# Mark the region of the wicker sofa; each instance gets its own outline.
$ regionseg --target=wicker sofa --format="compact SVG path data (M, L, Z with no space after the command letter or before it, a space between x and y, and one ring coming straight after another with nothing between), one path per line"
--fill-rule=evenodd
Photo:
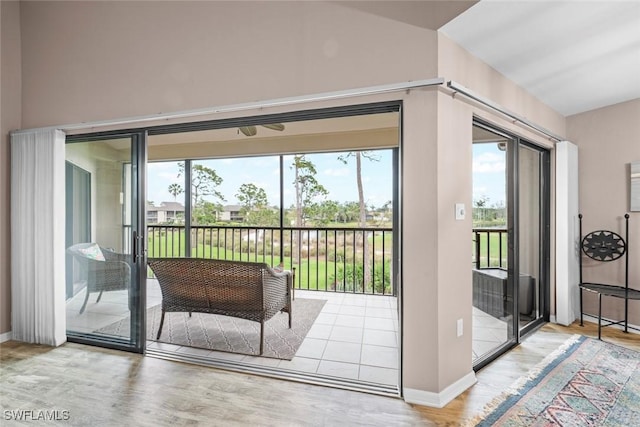
M132 259L131 255L123 254L118 253L110 249L100 246L95 243L78 243L68 248L67 253L76 259L81 269L80 274L86 281L86 292L84 301L79 313L82 314L86 307L90 293L100 292L95 303L100 302L103 292L126 290L130 288L132 267L131 265Z
M160 338L166 312L195 312L225 315L255 321L261 323L260 336L260 354L263 354L264 342L264 323L280 311L287 312L289 316L289 328L292 320L291 301L292 275L289 271L277 272L264 263L192 258L148 258L148 264L158 280L162 294L162 315L156 339Z

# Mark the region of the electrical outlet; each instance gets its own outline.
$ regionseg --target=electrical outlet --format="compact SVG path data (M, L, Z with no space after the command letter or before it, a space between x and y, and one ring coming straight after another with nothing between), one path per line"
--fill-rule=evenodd
M463 334L463 319L458 319L457 322L457 337L461 337Z

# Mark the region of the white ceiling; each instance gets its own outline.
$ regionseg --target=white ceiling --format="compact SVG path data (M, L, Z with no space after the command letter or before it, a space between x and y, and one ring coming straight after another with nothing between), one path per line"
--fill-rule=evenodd
M567 116L633 99L640 98L640 0L615 1L564 0L552 1L481 0L440 28L441 32L563 115Z

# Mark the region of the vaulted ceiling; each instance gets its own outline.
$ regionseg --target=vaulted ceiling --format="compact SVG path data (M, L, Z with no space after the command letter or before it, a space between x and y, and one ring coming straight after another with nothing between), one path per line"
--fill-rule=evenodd
M561 114L567 116L633 99L640 98L640 0L563 0L549 1L537 0L521 1L517 0L447 1L419 1L341 1L337 3L408 24L439 31L525 89Z

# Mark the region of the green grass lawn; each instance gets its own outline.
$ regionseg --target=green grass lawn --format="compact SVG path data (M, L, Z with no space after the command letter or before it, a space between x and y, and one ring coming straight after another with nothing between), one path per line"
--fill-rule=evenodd
M489 257L487 258L487 233L480 233L480 267L500 267L500 261L502 258L502 267L507 268L507 257L508 253L507 238L507 232L500 234L498 233L489 233L488 244L488 253ZM475 253L475 240L472 247L472 253Z
M243 251L227 249L223 246L215 246L219 244L224 245L223 238L219 241L214 238L212 242L199 243L191 249L191 257L241 261L262 262L272 266L277 266L282 262L286 270L296 269L296 288L316 290L334 290L335 286L331 285L336 282L336 277L340 278L343 270L354 271L349 267L350 261L343 262L340 255L329 255L327 259L322 255L301 256L299 260L286 255L281 261L279 253L263 255L255 252L255 244L248 245L244 241L242 247ZM152 258L175 257L185 257L185 235L182 231L165 235L156 233L148 238L148 257ZM368 238L371 245L375 244L376 253L382 250L383 239L382 232ZM384 240L385 253L391 253L393 236L389 233L385 233ZM385 293L390 292L390 278L386 280L387 286ZM387 265L384 275L389 276L390 269ZM376 263L382 263L380 256L376 255ZM262 243L258 243L258 252L262 251ZM226 243L231 244L230 237ZM338 252L341 253L341 248L337 247ZM347 276L352 280L354 276ZM325 245L319 245L322 249ZM251 252L246 251L251 248ZM267 244L267 248L271 245Z

